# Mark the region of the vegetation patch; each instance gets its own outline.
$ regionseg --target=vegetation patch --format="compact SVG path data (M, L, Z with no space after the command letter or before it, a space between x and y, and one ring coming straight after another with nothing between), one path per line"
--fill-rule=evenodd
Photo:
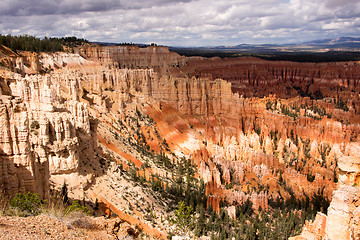
M50 52L65 51L64 46L69 47L74 47L78 45L81 45L88 42L87 40L74 37L50 38L44 37L46 38L41 39L33 36L27 35L12 36L12 35L0 35L0 45L4 45L14 51L21 50L25 51L40 52Z

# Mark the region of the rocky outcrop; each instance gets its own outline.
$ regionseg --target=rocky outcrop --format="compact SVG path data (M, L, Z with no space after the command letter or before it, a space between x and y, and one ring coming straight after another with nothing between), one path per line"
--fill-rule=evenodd
M356 220L353 214L357 207L358 195L358 188L351 186L342 186L337 190L335 191L333 196L332 201L328 210L328 218L326 228L326 238L330 240L331 239L357 239L353 237L359 234L359 232L354 232L354 227L358 227L353 225Z
M105 225L108 233L109 234L116 237L118 239L129 239L129 240L133 239L137 239L139 234L139 230L134 227L136 226L132 226L126 222L122 220L118 219L111 219L113 220L109 220Z
M338 161L339 169L339 186L333 195L333 199L328 210L328 217L326 229L326 239L358 239L360 235L360 232L358 227L360 203L358 182L359 168L359 157L357 156L360 145L356 144L351 144L346 148L345 153L346 155L341 156ZM349 156L346 154L352 154Z
M233 93L234 89L230 83L221 79L201 77L185 77L175 74L163 75L156 71L149 69L121 69L110 67L99 71L91 70L82 75L83 98L90 104L105 112L110 111L121 111L133 103L140 103L147 99L151 99L160 102L160 111L163 103L172 107L185 116L196 117L206 125L199 130L206 138L204 145L191 146L196 150L205 147L213 161L206 160L198 161L200 168L200 174L207 183L213 182L218 190L230 183L233 178L249 184L255 184L245 176L246 172L255 173L255 182L268 184L280 177L271 178L267 175L274 170L282 172L282 177L293 189L297 197L301 198L304 192L311 196L325 187L324 194L330 199L334 185L336 161L338 155L337 146L350 141L351 136L356 136L360 129L355 125L344 125L334 119L320 116L312 117L315 113L307 110L314 102L308 98L299 98L277 101L276 110L268 110L266 104L270 101L274 102L278 99L272 96L268 98L245 98ZM288 116L282 112L281 107L304 106L297 119ZM334 111L334 104L319 102L319 106ZM275 187L269 195L275 198L279 197L278 192L279 188ZM262 61L255 59L243 59L254 64ZM100 55L94 53L88 56L91 60ZM331 152L320 152L324 145ZM213 167L214 163L221 166L222 173L217 167ZM105 50L115 52L114 48ZM313 182L307 181L314 176ZM282 197L287 198L287 194L283 193ZM178 143L181 150L182 143ZM301 185L297 184L301 180Z
M292 237L288 239L291 240L306 240L304 239L311 240L321 240L324 238L325 234L327 220L327 216L325 214L319 213L318 213L315 218L316 219L312 222L310 221L306 221L300 236Z
M236 208L235 206L231 206L226 209L229 217L232 219L236 219Z
M337 189L333 193L332 200L328 209L327 216L321 215L323 222L320 227L313 227L317 225L319 213L313 224L306 224L301 235L302 239L326 239L330 240L335 239L344 239L342 240L358 239L360 235L359 222L359 215L360 203L358 182L359 166L359 159L357 155L359 147L359 143L350 143L343 151L339 151L338 159L339 173L339 180Z

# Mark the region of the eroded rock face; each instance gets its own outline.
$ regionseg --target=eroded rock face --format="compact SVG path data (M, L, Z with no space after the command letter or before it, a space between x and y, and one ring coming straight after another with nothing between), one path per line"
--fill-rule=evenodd
M191 75L206 76L214 79L219 78L223 79L232 83L232 89L242 95L249 97L276 94L280 97L294 97L299 95L307 95L316 98L324 96L334 96L340 88L348 88L359 93L359 74L360 70L357 62L347 63L300 63L280 61L268 61L255 58L234 58L222 59L218 58L206 59L197 58L189 61L189 64L183 67L182 71L188 72ZM356 100L352 98L350 101ZM347 95L348 93L342 92Z
M2 91L0 116L1 122L0 135L1 167L0 182L6 193L13 195L19 192L25 193L29 191L39 193L41 198L46 198L48 193L49 179L51 175L77 172L79 164L78 132L82 131L86 134L90 134L89 116L86 104L73 100L63 101L65 100L60 91L61 82L49 74L43 75L24 75L8 72L1 80L3 86L7 86L6 91ZM39 57L32 61L39 62Z
M358 150L360 145L353 143L348 145L344 152L345 154L339 158L338 164L339 166L339 182L338 189L334 192L332 201L328 210L328 219L326 229L326 239L358 239L360 234L358 226L359 222L359 217L360 195L358 184L359 166L359 159L355 154Z
M330 240L341 239L343 240L358 239L360 235L359 224L360 194L358 184L359 164L359 160L355 153L359 147L359 143L350 143L343 151L339 151L338 155L339 177L338 187L333 193L332 200L328 209L326 220L326 227L320 232L312 227L316 225L317 218L313 224L307 225L304 228L301 237L308 239L326 239Z
M322 240L325 235L326 225L327 221L327 217L325 214L319 213L318 213L315 218L314 222L312 222L306 221L305 226L304 226L300 236L294 237L289 238L289 240L299 240L303 239L312 240Z
M327 239L354 239L353 234L351 230L354 226L351 225L357 220L353 219L353 213L357 207L358 203L359 192L357 187L348 186L344 185L334 192L333 198L328 211L328 217L326 229L326 233Z
M137 46L132 46L127 45L123 46L113 46L109 47L101 46L92 46L80 47L74 51L84 58L94 60L106 65L107 64L114 65L115 67L126 68L158 68L166 70L170 66L182 66L185 62L185 58L173 52L170 52L167 47L163 47L151 46L144 48L140 48Z

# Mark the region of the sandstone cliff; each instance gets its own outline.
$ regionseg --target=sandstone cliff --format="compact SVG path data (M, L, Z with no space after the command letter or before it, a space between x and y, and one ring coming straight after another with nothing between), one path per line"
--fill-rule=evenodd
M137 46L129 45L122 45L118 46L113 46L109 47L105 46L85 46L75 49L75 53L77 53L81 56L87 59L98 61L104 65L113 65L119 68L130 68L134 69L145 68L145 69L150 68L154 69L166 70L170 66L180 66L184 65L186 59L175 53L169 51L167 47L163 47L151 46L145 48L141 48Z
M40 197L46 197L48 193L49 178L53 175L67 173L77 172L79 164L79 132L90 137L90 127L88 110L85 104L74 100L65 101L59 90L60 83L48 76L27 75L23 77L19 74L9 73L2 78L1 113L0 119L2 119L0 144L2 153L2 165L1 184L11 196L20 191L24 193L28 191L40 193Z

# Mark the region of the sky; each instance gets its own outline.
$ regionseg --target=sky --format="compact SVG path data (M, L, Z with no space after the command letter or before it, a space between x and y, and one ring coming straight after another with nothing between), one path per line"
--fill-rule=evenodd
M111 42L155 43L170 46L210 46L270 43L274 44L293 43L346 36L360 37L360 0L354 0L190 0L44 0L1 0L0 15L0 34L8 34L15 35L26 34L41 37L53 37L74 36L92 41Z

